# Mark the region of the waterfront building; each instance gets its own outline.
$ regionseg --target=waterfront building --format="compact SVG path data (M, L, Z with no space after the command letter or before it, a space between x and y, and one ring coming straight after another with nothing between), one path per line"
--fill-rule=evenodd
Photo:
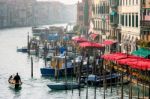
M93 32L97 34L99 34L99 42L101 42L101 43L108 37L105 37L109 35L110 26L109 21L109 0L93 0L92 5L92 16L90 20L91 22L92 20L93 26Z
M0 28L2 28L6 26L7 26L7 6L6 2L5 2L1 0L0 3Z
M123 52L129 52L129 53L135 50L136 50L136 40L139 39L140 39L141 28L140 24L141 16L141 0L119 0L118 12L119 16L119 21L118 26L120 27L121 31L121 47Z
M79 26L81 34L85 33L84 34L84 35L88 36L89 27L90 21L90 19L92 15L92 0L82 0L80 3L78 0L77 7L77 25Z
M81 2L78 1L77 6L77 25L80 25L78 26L83 27L84 21L83 22L84 12L84 2L83 1Z
M142 30L141 31L141 40L148 42L150 42L150 0L143 0L142 5L142 12L141 25Z

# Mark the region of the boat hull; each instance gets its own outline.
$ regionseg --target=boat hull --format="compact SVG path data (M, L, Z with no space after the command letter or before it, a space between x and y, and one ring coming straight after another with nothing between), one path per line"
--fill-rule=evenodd
M45 67L46 68L42 68L40 69L42 76L50 76L54 77L56 73L55 74L56 70L51 68ZM61 69L57 70L57 76L60 77L65 76L65 69ZM68 76L72 74L73 68L67 68L67 76Z
M23 84L16 84L8 83L10 84L10 88L15 89L21 89L21 85Z
M58 83L54 84L48 84L47 86L52 90L65 90L78 89L79 87L83 87L84 86L79 86L79 84L77 83Z

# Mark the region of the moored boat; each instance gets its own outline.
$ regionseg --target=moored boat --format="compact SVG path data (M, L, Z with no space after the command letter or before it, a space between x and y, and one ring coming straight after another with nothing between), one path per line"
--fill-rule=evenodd
M46 85L52 90L66 90L77 89L81 87L81 88L85 86L81 85L77 84L79 83L71 82L63 83L65 82L61 83L57 83L51 84Z
M27 47L23 47L21 48L17 48L17 52L20 52L27 53L28 51Z
M61 77L61 76L65 76L65 56L53 56L51 60L51 64L47 67L40 68L40 69L42 76L54 76L52 77L56 76ZM67 69L66 67L67 73L67 75L71 75L73 70L73 68L71 60L68 60L67 58L67 64L66 62L67 67L66 65Z

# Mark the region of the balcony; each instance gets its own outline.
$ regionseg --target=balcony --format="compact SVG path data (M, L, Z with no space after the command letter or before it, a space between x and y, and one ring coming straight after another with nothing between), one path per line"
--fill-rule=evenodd
M141 24L142 27L146 27L150 28L150 20L143 20L142 19Z

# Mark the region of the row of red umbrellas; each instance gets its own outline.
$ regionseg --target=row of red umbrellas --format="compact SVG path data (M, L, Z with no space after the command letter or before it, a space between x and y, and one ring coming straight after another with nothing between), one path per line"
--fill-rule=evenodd
M130 66L131 68L143 70L150 70L150 59L146 59L141 57L132 55L128 55L124 53L115 53L111 54L104 55L101 57L107 60L114 61L115 61L119 64L126 65Z

